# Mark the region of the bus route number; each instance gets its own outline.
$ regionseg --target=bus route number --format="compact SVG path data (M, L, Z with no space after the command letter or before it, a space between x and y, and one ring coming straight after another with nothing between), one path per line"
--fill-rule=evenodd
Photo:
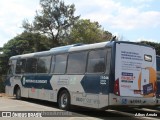
M106 85L106 80L109 79L108 76L100 76L100 84L102 85Z
M105 78L105 80L110 78L107 77L109 76L100 76L101 81L103 79L104 80Z

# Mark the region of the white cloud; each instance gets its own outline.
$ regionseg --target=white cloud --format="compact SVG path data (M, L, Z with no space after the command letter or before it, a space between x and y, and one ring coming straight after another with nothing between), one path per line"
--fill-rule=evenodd
M122 10L123 11L120 11L119 15L113 17L113 18L115 17L115 19L107 21L105 22L109 22L111 25L111 27L115 28L126 29L126 30L142 28L151 28L160 26L160 12L152 11L142 12L134 8L130 8L126 9L126 11Z
M150 2L156 2L156 0L132 0L130 1L126 0L126 2L129 2L133 4L128 5L128 3L124 3L120 0L65 0L65 3L70 4L74 3L75 5L76 11L76 15L81 15L81 18L90 19L93 21L97 21L104 27L112 29L118 29L127 31L130 30L140 29L144 29L148 28L149 29L156 28L160 27L160 11L151 10ZM39 9L39 0L0 0L1 7L0 8L0 30L1 34L0 39L0 46L4 46L2 45L8 40L14 37L23 30L20 27L22 23L22 21L26 18L30 20L30 21L34 19L33 18L35 14L36 9ZM150 7L150 9L146 10L142 9L145 7Z
M30 20L32 20L35 14L35 12L39 5L39 0L34 0L34 2L23 0L8 0L10 1L4 0L0 0L1 7L0 8L0 31L3 31L3 34L1 34L0 41L0 46L1 46L9 40L16 36L17 34L22 32L22 28L20 28L22 24L22 21L26 18Z
M138 2L142 4L140 4L135 7L136 6L126 6L122 5L122 3L118 2L113 1L115 0L100 0L102 1L96 0L87 0L87 3L86 0L82 0L78 2L76 0L75 4L78 9L77 10L85 13L81 17L86 19L90 19L93 21L97 21L104 25L106 24L107 25L111 28L127 30L129 30L141 28L147 28L160 27L160 12L158 11L144 11L141 6L143 5L147 5L147 3L154 1L152 0L134 0L134 2ZM94 10L93 8L94 6ZM85 10L86 8L87 10ZM84 12L86 11L86 13Z
M155 0L131 0L134 2L139 4L144 3L153 2Z
M142 37L140 38L139 38L136 40L131 40L135 42L148 41L158 43L159 43L159 41L154 39L150 39Z

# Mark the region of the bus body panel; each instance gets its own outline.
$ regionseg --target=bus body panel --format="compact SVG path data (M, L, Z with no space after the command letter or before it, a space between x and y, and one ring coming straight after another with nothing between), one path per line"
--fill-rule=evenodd
M120 43L121 44L116 44L116 54L115 73L115 79L119 81L119 95L121 96L139 97L143 98L144 97L154 97L156 80L156 66L155 51L153 48L142 46L134 45L130 44Z
M6 85L5 88L5 93L8 95L13 96L14 87Z
M157 68L157 92L156 93L157 105L160 105L160 56L158 55L156 56Z
M146 97L141 98L143 97L139 97L129 96L130 97L126 96L118 96L112 93L110 93L109 96L109 106L133 106L131 107L136 106L151 106L156 105L156 101L155 99L157 98L153 97L151 97L145 98Z
M95 108L101 109L109 106L122 105L153 105L155 101L155 97L151 95L152 96L146 96L152 92L156 92L151 90L149 91L146 90L144 95L144 89L150 89L150 83L152 83L154 89L155 80L153 76L149 75L155 70L155 50L152 48L139 45L128 42L111 42L109 43L106 42L97 44L73 47L67 51L65 48L65 52L58 50L52 50L44 52L34 53L24 55L14 56L9 59L11 59L14 70L13 77L8 77L6 86L5 86L7 94L12 95L15 87L17 84L21 90L21 96L24 97L32 98L50 101L57 102L58 95L59 91L63 89L67 89L70 95L71 103L73 105ZM45 74L33 73L15 74L16 62L19 59L25 59L34 57L35 58L41 56L55 56L59 54L65 53L69 54L73 52L77 52L85 50L89 53L92 50L98 50L103 49L109 52L109 56L106 55L107 58L103 58L106 60L105 67L106 68L105 72L95 73L87 73L86 71L82 74L67 74L66 72L63 74L55 74L51 72ZM125 52L129 55L135 54L136 58L141 60L134 60L122 59L124 52ZM140 61L145 57L151 57L143 55L152 55L152 62ZM118 96L115 92L115 86L116 80L119 80L118 86L120 94ZM132 83L122 82L122 80L128 81L132 81L131 78L135 81ZM134 68L130 68L130 64ZM153 81L149 80L153 77ZM136 94L133 93L138 90ZM132 70L128 70L128 67ZM150 60L150 58L145 59ZM53 67L51 65L50 69ZM142 81L142 79L146 81ZM52 63L49 64L52 65Z
M53 90L58 90L62 88L66 88L70 91L71 99L71 104L76 105L82 106L91 107L95 108L104 107L108 105L108 93L106 94L101 94L107 91L105 90L107 89L103 90L100 83L101 77L101 75L54 75L52 78L51 83ZM104 98L105 99L100 99L100 98Z
M13 82L14 82L13 86L17 85L19 85L21 90L21 96L23 97L32 98L50 101L55 102L57 102L57 95L58 91L62 88L67 88L69 92L70 90L71 100L71 104L76 105L87 107L98 108L102 108L108 106L108 93L106 89L103 88L109 88L107 87L106 87L107 81L106 83L107 80L104 75L57 75L53 75L52 78L51 78L47 80L47 78L43 76L39 77L31 75L25 75L23 76L15 76ZM11 90L10 88L7 90L8 86L6 86L6 92L7 94L12 95L13 95L13 92L14 86ZM49 89L50 87L46 87L46 89L44 84L40 84L41 81L42 83L42 79L44 83L45 79L51 87L51 89L50 91ZM99 87L96 86L98 83ZM7 92L9 89L10 91L11 92ZM92 81L89 80L94 80L94 82ZM106 85L105 86L105 87L102 86ZM34 79L37 78L39 79ZM105 82L103 81L106 80Z

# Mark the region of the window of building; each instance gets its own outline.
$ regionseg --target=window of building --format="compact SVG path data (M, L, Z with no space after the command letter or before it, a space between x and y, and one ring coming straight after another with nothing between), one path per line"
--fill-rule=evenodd
M85 70L87 58L87 52L81 52L77 53L73 53L69 54L68 63L67 69L67 73L71 74L74 73L85 73Z

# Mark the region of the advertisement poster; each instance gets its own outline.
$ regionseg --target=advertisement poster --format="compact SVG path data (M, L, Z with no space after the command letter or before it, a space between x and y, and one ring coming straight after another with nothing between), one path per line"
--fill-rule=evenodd
M151 97L155 91L156 73L156 67L155 50L152 48L144 46L136 45L132 44L120 43L121 44L116 44L116 50L115 77L116 80L119 80L119 82L120 96L126 96L147 97Z

